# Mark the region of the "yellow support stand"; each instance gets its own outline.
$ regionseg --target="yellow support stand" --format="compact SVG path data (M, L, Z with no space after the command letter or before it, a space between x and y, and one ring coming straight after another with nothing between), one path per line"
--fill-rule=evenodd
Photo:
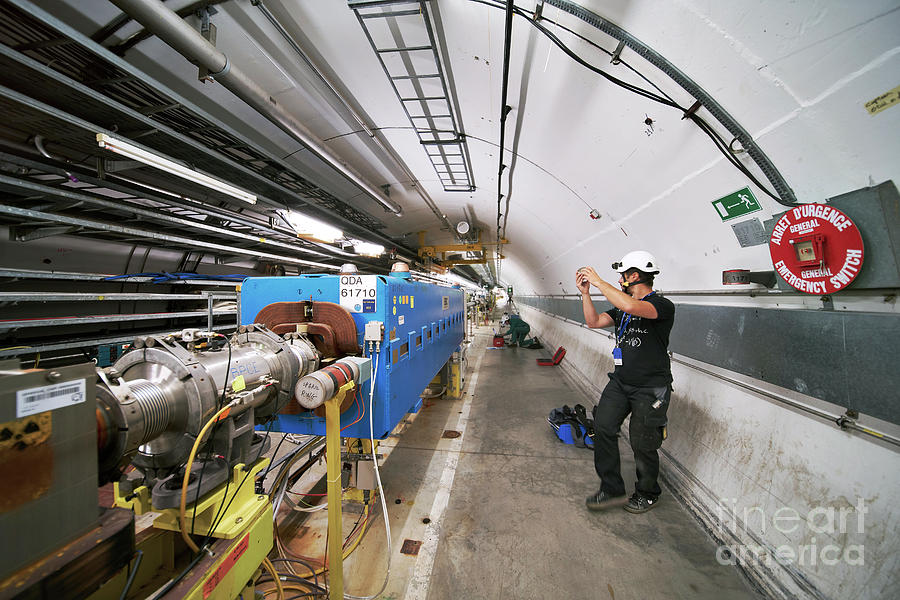
M454 398L458 398L461 396L462 378L461 360L451 360L449 364L449 369L447 391L448 396Z
M179 597L185 600L233 600L241 596L246 599L253 598L253 585L247 583L256 579L262 562L273 546L273 516L271 503L266 503L263 511L244 523L244 529L239 537L230 542L219 541L212 548L217 551L212 557L203 559L184 580L195 582L189 586L185 583L166 594L165 598ZM157 530L152 534L139 536L136 547L143 552L143 559L135 577L130 598L147 598L149 591L158 589L183 570L187 558L182 562L177 560L177 548L184 547L180 535L171 531ZM123 568L118 574L89 596L87 600L119 600L129 574L128 568Z
M270 504L268 496L256 494L253 483L260 472L270 464L270 458L263 458L246 470L241 462L233 467L229 485L222 485L214 491L204 496L197 504L191 503L185 517L189 531L204 532L209 531L222 505L229 505L228 513L218 519L216 527L211 530L211 537L232 539L241 534L246 527L246 523L264 511L266 505ZM180 524L177 509L155 509L152 505L149 489L143 486L139 487L127 499L122 495L117 481L114 485L114 494L115 506L133 510L137 516L157 511L161 514L153 520L153 527L180 533Z
M188 530L193 528L201 536L211 530L212 537L222 540L213 544L213 554L202 560L185 580L195 582L188 588L185 584L169 593L166 598L177 596L189 600L233 600L242 594L245 599L253 596L247 594L248 582L255 579L261 564L273 546L273 508L268 496L256 493L254 483L260 472L271 463L268 457L257 461L245 471L243 464L233 465L230 482L205 495L196 505L192 502L186 516ZM178 558L185 546L181 538L178 508L157 509L152 505L150 489L143 486L124 497L117 482L114 486L115 505L152 518L152 529L137 538L137 543L144 556L132 589L157 589L182 570L185 564ZM91 596L88 600L114 600L119 598L128 575L128 569L124 569ZM211 527L225 504L229 509L216 520L216 527ZM135 592L131 597L144 597Z
M343 541L342 522L341 451L340 432L340 407L347 393L354 389L355 383L350 381L339 388L335 396L325 402L326 434L327 487L328 519L328 551L329 557L328 566L330 598L343 599L342 546Z

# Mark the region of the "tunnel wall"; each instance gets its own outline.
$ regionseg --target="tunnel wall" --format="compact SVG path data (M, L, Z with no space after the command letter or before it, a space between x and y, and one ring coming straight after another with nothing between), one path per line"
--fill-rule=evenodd
M843 312L815 310L785 310L729 306L706 306L677 303L677 317L670 338L670 350L682 355L827 401L841 407L900 425L900 407L897 402L896 381L885 375L894 371L900 351L900 319L893 313ZM518 306L528 305L582 323L582 300L574 298L542 297L520 297L516 299ZM599 310L606 310L612 306L606 302L595 302Z
M879 441L840 430L835 424L812 417L682 363L696 361L675 355L680 361L673 364L674 390L669 415L669 437L662 447L663 477L671 492L683 502L715 540L709 551L722 564L738 563L753 585L772 598L889 598L898 584L900 541L894 534L900 525L900 510L894 500L900 492L898 452ZM596 401L612 368L611 351L613 342L604 331L588 329L571 315L559 316L531 307L520 298L516 306L548 348L563 345L569 350L563 363L565 373ZM815 404L818 400L729 370L721 373L777 393ZM696 362L706 370L717 371L715 365Z

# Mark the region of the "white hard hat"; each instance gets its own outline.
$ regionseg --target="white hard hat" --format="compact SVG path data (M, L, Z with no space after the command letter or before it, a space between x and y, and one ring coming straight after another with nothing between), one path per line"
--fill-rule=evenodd
M654 256L648 252L642 251L634 251L627 254L618 262L612 263L612 268L618 272L623 273L630 269L637 269L643 272L653 274L658 274L659 270L657 262Z

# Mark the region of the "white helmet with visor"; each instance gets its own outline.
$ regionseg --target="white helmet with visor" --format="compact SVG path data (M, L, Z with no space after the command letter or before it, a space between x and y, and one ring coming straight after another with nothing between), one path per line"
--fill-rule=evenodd
M612 268L622 274L630 269L636 269L649 274L658 274L659 270L657 262L654 256L648 252L640 250L628 253L619 261L612 264Z

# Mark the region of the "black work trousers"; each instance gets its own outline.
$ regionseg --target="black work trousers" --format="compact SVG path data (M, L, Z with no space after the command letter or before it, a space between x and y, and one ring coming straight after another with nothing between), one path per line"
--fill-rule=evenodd
M641 387L622 384L613 375L602 393L599 403L594 408L594 459L596 471L601 480L601 490L610 495L616 496L625 494L625 485L622 477L617 435L625 418L631 413L629 432L631 446L634 453L637 474L636 491L647 497L655 499L662 493L658 483L659 463L658 449L662 444L667 411L671 394L671 387Z

